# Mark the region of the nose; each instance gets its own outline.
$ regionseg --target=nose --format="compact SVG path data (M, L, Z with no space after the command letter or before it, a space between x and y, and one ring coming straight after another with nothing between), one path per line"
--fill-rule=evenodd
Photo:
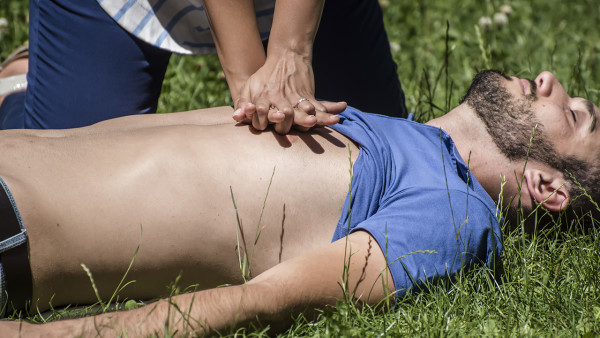
M552 72L545 71L536 76L535 82L537 87L536 91L539 96L543 96L548 97L552 94L553 89L556 89L557 85L560 86L556 78Z

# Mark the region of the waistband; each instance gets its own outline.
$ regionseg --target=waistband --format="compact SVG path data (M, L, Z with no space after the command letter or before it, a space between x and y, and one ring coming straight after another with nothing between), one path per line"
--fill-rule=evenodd
M32 276L29 261L29 253L27 241L27 234L20 215L13 197L4 180L0 176L0 185L3 187L0 190L0 221L2 224L0 227L0 259L5 277L6 277L1 289L3 293L0 299L7 302L2 304L2 310L8 310L8 312L15 310L23 309L30 300L32 296Z

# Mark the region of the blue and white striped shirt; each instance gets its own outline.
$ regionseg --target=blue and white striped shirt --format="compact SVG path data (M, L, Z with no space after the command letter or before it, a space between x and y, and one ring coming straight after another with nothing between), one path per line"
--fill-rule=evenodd
M211 35L208 18L205 9L203 0L97 0L101 7L122 27L136 37L152 45L181 54L205 54L216 53L215 45ZM254 3L260 35L264 39L268 38L274 13L275 0L255 0Z

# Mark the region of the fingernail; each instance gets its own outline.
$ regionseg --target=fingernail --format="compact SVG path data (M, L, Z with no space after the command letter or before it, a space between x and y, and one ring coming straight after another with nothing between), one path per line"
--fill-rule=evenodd
M243 109L238 109L234 111L233 116L237 116L241 114L242 110Z

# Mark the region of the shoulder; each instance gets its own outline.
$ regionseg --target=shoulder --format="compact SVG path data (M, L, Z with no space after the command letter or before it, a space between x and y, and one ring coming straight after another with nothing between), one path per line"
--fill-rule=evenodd
M454 275L460 268L489 264L499 255L501 248L501 237L495 210L477 196L468 196L463 190L441 189L413 189L405 192L411 198L402 199L380 210L371 217L360 223L354 230L365 230L373 236L385 254L397 289L401 295L407 290L440 277Z
M375 145L403 143L406 141L412 142L411 138L418 137L417 135L422 132L422 128L426 126L419 123L402 118L393 117L363 112L353 107L348 107L345 111L339 114L340 120L338 124L331 126L331 128L339 132L352 139L364 147Z

